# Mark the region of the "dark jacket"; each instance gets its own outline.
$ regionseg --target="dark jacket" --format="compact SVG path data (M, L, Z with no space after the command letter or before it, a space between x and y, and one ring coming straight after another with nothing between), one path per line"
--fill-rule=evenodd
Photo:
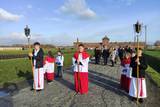
M36 67L34 68L39 68L43 67L43 59L44 53L42 49L40 47L39 53L38 51L37 56L34 56L34 49L32 53L33 53L33 57L32 58L33 64L34 64L34 60L36 60L36 64L37 65L32 65Z
M94 50L95 56L96 57L100 57L101 55L101 50L97 49Z
M145 57L142 55L143 56L139 57L140 62L139 69L139 78L145 78L145 71L147 68L147 63ZM132 68L132 76L136 78L137 78L137 62L135 62L137 58L137 56L133 57L131 60L131 64L130 65Z
M104 49L102 54L103 58L109 57L109 50L108 49Z

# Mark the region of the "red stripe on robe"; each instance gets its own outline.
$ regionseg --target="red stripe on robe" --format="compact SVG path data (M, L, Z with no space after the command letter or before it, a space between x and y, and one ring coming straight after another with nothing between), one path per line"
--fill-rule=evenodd
M39 67L38 69L38 89L40 86L40 82L39 79L40 81L39 76Z
M142 79L140 79L140 96L143 96L143 90Z

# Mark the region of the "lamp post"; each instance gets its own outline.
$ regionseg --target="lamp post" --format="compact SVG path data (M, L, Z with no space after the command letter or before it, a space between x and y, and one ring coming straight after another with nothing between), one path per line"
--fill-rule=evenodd
M26 35L28 41L28 45L29 51L31 47L30 44L30 40L31 36L30 33L30 29L27 24L26 27L24 29L25 37Z
M24 29L25 36L27 37L28 43L29 53L31 53L32 52L31 47L30 41L31 37L30 33L30 29L27 24L26 27ZM32 71L33 77L33 79L34 89L35 87L34 74L33 66L32 62L32 58L29 59L31 59L30 63L31 62ZM36 91L35 90L35 92L36 92Z
M138 52L139 54L139 37L141 34L141 32L142 24L141 24L137 21L136 25L135 23L134 26L135 36L137 40L137 59L139 59ZM138 94L139 90L139 86L138 82L139 74L139 66L137 62L137 84L136 82L137 88L137 105L138 103L138 97L139 95L138 96L139 92Z

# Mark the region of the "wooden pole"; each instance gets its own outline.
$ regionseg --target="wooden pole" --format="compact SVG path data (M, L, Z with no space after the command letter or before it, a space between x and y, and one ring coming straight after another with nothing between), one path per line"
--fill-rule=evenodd
M139 90L139 86L138 82L139 76L139 66L137 61L137 85L136 83L137 87L137 105L138 103L138 97L139 95L138 96L139 92L138 94ZM139 55L138 57L139 51L139 37L137 33L137 59L139 59Z
M32 61L32 56L30 61L32 69L33 80L34 92L36 92L35 87L34 72L34 69ZM30 39L28 37L28 43L29 53L32 53L31 44L30 43Z
M80 76L79 63L79 53L78 55L78 63L77 61L78 65L78 90L80 93L81 85Z
M80 91L81 87L80 76L79 65L80 67L79 62L79 52L78 54L78 61L77 62L78 66L77 64L78 68L78 91ZM80 51L78 49L79 43L79 39L77 37L77 51Z

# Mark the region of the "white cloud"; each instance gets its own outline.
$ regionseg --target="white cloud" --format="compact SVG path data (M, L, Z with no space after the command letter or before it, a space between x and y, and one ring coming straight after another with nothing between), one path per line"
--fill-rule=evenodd
M80 18L87 19L91 19L96 17L96 13L91 9L88 7L85 0L67 0L67 2L65 2L63 6L60 7L60 11L64 13L68 13L69 14L78 16Z
M22 32L12 32L6 35L1 35L0 38L0 45L6 45L19 44L23 44L27 43L27 39L24 33ZM34 42L38 40L40 41L44 41L44 39L42 35L40 34L33 34L31 37L31 42Z
M22 16L23 15L19 15L11 13L1 8L0 9L0 21L18 21Z
M42 34L34 33L31 36L31 43L33 43L37 41L43 44L51 44L59 46L59 45L63 46L62 45L66 46L67 45L72 45L73 39L74 41L73 37L65 33L57 34L48 36L47 34L47 36ZM12 32L6 35L1 35L0 38L0 45L5 45L20 44L27 44L27 39L24 34L23 32Z

